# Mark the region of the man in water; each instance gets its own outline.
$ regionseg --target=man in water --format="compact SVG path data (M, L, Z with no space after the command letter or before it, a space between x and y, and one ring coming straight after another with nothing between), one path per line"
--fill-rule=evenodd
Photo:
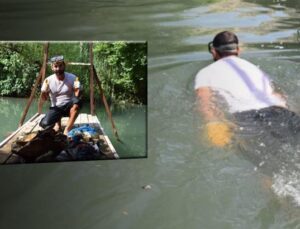
M195 89L199 104L198 108L202 112L205 123L205 133L210 143L216 147L222 147L231 146L230 150L238 153L254 164L254 170L258 169L267 175L264 180L264 184L268 186L271 185L274 192L280 196L291 197L296 204L300 205L299 196L299 187L300 181L299 177L300 161L300 117L295 113L289 110L284 96L275 91L269 78L266 74L257 67L244 59L239 58L239 52L238 39L236 35L230 32L225 31L216 35L212 42L209 43L209 49L215 62L199 71L195 79Z
M287 109L287 104L284 96L276 92L268 76L256 66L249 62L239 57L240 51L238 37L232 32L225 31L218 34L214 37L213 41L209 43L209 50L215 62L200 70L197 74L195 80L195 89L199 104L199 109L203 115L205 123L205 132L209 140L214 146L223 147L229 144L232 140L234 130L238 122L242 123L246 121L261 128L270 129L269 126L274 122L280 121L283 126L286 126L286 130L293 130L292 121L282 122L289 117L296 117L295 114ZM224 103L226 108L220 108ZM244 129L238 125L240 130ZM276 128L272 128L273 133Z
M54 74L51 75L44 80L41 90L41 96L42 102L47 100L49 95L51 102L51 106L49 110L41 121L39 125L45 129L49 128L53 128L57 131L61 130L61 118L69 116L67 124L64 130L64 134L67 135L72 128L76 118L79 113L79 109L81 105L81 102L79 98L80 90L80 84L78 78L74 75L65 71L65 64L63 56L55 56L50 59L51 64L51 68Z

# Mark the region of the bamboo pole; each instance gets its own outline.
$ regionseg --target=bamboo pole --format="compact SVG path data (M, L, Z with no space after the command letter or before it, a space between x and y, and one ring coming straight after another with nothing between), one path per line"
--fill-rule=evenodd
M42 72L42 84L45 78L46 72L46 68L48 59L49 43L50 42L46 42L44 46L43 59L43 66L45 66Z
M93 67L94 76L99 89L100 95L101 98L104 104L106 112L108 116L108 117L110 120L112 126L113 132L118 141L121 141L118 134L115 124L112 117L112 114L108 105L105 95L104 95L100 80L98 77L95 69L93 65L92 67Z
M66 65L72 65L85 66L89 66L92 64L88 63L76 62L66 62Z
M36 80L33 88L31 92L31 94L28 100L25 108L22 115L19 123L19 127L23 125L25 119L29 109L32 102L37 88L42 78L43 74L46 68L46 66L47 58L45 63L45 55L48 55L48 49L49 43L45 43L44 48L44 61L42 67Z
M70 65L79 66L90 66L91 64L90 63L76 62L67 62L65 61L66 66ZM48 64L47 62L47 65L51 65L50 61Z
M28 100L25 108L22 114L21 118L19 122L19 127L23 125L25 119L28 112L30 106L34 97L36 89L41 80L42 76L42 71L43 67L42 67L36 80L33 88L31 92L31 94Z
M95 75L94 77L93 64L93 44L91 43L89 43L89 47L90 63L90 111L91 115L95 115L95 111L94 96L94 79Z
M43 66L45 66L42 71L42 79L41 83L43 83L45 79L47 64L48 56L49 46L49 42L47 42L44 47L44 53L43 62ZM41 96L42 95L40 95L38 103L38 113L41 114L42 112L42 107L44 102Z

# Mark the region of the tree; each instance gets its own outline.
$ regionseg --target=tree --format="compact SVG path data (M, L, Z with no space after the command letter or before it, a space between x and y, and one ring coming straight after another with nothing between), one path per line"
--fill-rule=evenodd
M0 96L27 96L30 92L31 87L34 82L37 73L40 67L39 59L34 59L34 55L32 54L31 50L38 50L42 48L37 44L23 43L4 43L0 45Z

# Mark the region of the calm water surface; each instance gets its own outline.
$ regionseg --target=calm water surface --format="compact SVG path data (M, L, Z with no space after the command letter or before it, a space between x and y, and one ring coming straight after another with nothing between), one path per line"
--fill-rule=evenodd
M148 94L148 159L95 162L10 166L0 167L0 176L3 181L1 187L0 228L7 228L68 228L199 228L300 228L299 183L298 175L277 179L276 188L267 188L265 175L251 163L232 150L223 150L210 148L201 137L202 121L195 109L195 99L193 91L193 80L197 71L211 62L211 58L207 51L207 44L217 32L227 29L237 33L242 43L243 57L258 65L268 73L280 89L288 95L290 106L296 111L300 112L299 99L300 80L299 76L300 60L297 31L300 27L300 5L298 1L249 1L236 0L206 1L146 1L64 1L59 3L47 1L36 1L24 2L15 0L0 4L0 15L1 39L18 40L50 39L55 40L147 40L149 49ZM146 190L141 187L149 184L152 188ZM0 126L10 125L6 119Z

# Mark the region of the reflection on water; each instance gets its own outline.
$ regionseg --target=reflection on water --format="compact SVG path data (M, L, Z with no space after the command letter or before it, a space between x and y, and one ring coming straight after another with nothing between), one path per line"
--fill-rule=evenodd
M3 139L11 133L18 128L18 126L21 116L22 113L27 101L23 99L16 99L12 98L8 99L0 97L0 107L1 107L0 111L1 123L0 133L0 137L1 141ZM32 109L32 108L28 111L27 120L33 115L37 112Z
M265 70L276 83L276 87L287 94L290 107L296 111L300 111L299 77L300 59L297 31L300 27L299 13L300 7L299 1L293 0L264 1L248 0L183 1L176 0L151 1L147 0L113 1L64 1L59 3L46 1L33 1L8 0L0 5L0 38L18 40L30 39L97 40L148 40L149 54L148 89L148 160L122 160L106 163L88 163L18 167L0 167L0 177L4 180L8 179L1 191L1 228L18 228L25 225L31 228L52 228L48 222L53 222L55 228L100 228L184 228L299 228L299 207L294 206L288 198L276 197L269 187L266 191L261 184L264 176L259 169L255 170L255 165L229 150L215 149L210 148L201 137L202 120L195 109L195 99L193 89L194 76L198 70L211 62L211 58L207 50L207 44L218 31L231 30L238 34L242 43L243 52L242 56ZM288 170L288 176L277 176L273 188L277 194L298 198L298 177ZM152 187L149 191L140 188L148 183ZM13 220L15 215L19 215L20 221ZM129 132L125 125L124 131Z

